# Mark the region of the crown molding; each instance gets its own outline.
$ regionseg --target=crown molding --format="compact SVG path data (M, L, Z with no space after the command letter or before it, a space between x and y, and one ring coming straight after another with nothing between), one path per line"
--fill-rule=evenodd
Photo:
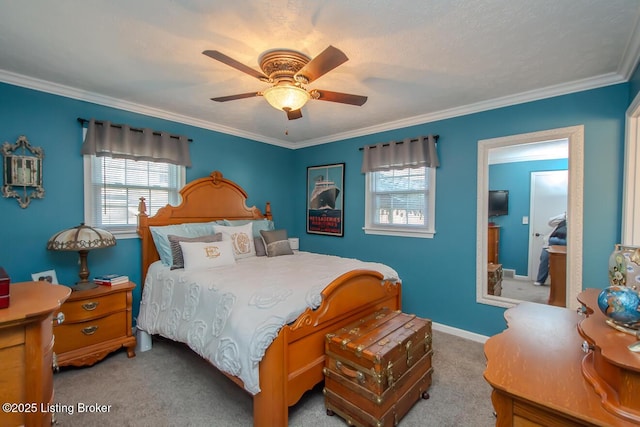
M243 131L230 127L156 108L90 92L64 85L21 75L0 69L0 82L11 84L73 99L97 104L122 110L176 122L256 141L292 149L291 142L266 137L261 135Z
M529 91L468 105L412 117L346 132L315 139L303 141L296 144L295 148L301 148L383 132L462 116L543 99L589 90L625 82L624 77L617 73L609 73L600 76L578 80L571 82Z
M291 149L298 149L368 135L447 119L538 100L582 91L625 82L629 79L618 73L610 73L595 77L557 85L454 108L384 123L351 131L334 134L324 137L296 142L286 141L236 129L211 122L152 107L77 89L67 86L21 75L0 69L0 82L11 84L52 94L172 121L256 141ZM627 53L636 48L640 53L640 32L634 31L633 40L638 41L627 48ZM635 37L637 32L639 37Z

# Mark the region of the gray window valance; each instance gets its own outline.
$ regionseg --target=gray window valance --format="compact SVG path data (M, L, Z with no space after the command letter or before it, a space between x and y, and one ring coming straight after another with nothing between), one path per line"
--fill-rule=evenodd
M398 141L367 146L363 147L363 161L361 171L363 173L396 169L403 169L411 167L439 167L439 162L436 147L436 137L432 135L415 138L408 138L402 141Z
M82 155L108 156L115 158L161 162L191 167L189 147L189 140L186 136L178 135L172 135L166 132L160 132L147 128L141 129L133 128L125 124L113 124L108 121L97 121L93 118L88 121L86 137L82 146Z

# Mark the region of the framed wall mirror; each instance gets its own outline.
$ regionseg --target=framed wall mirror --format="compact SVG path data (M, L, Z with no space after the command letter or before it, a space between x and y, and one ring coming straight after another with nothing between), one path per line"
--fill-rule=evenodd
M1 147L1 151L4 158L3 166L4 170L4 184L2 188L2 193L5 198L16 198L21 208L26 208L32 199L40 198L44 198L44 191L42 177L42 167L44 155L43 149L39 147L33 147L29 142L25 136L20 136L14 145L6 141Z
M544 237L552 229L547 224L549 217L564 213L560 212L564 207L568 226L565 247L553 249L563 250L562 258L553 255L555 262L560 259L566 271L562 293L558 293L560 280L555 281L556 298L552 304L577 308L577 295L582 289L583 148L584 144L584 126L569 127L478 141L477 207L477 264L476 293L478 302L508 308L522 301L550 303L551 289L549 281L544 286L534 286ZM494 283L499 265L502 280L498 285ZM534 203L539 197L548 197L542 202Z

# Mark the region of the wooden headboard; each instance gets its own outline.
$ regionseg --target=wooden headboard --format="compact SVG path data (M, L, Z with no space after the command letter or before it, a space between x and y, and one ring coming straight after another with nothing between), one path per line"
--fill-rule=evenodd
M226 219L230 220L249 219L272 219L270 204L267 202L264 215L257 207L246 207L247 193L236 183L224 178L221 172L215 170L209 176L195 180L184 186L180 193L182 200L178 206L167 205L159 209L155 216L148 217L145 200L141 198L138 210L138 221L137 232L141 239L142 251L141 279L143 287L148 268L152 263L160 259L151 234L149 227L186 223L203 222Z

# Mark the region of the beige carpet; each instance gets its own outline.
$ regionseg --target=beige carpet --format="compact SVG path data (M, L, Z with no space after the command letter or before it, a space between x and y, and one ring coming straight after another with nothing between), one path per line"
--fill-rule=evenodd
M533 281L508 278L503 278L501 296L522 301L527 301L544 304L548 302L550 288L548 284L541 286L534 286Z
M252 426L252 400L249 396L214 368L185 346L154 338L152 350L138 353L135 358L128 359L122 350L114 353L95 366L84 368L64 368L54 376L55 402L74 409L73 414L63 412L56 414L59 426ZM491 388L482 377L486 362L482 344L434 331L433 380L429 399L419 401L401 422L399 426L432 427L487 427L496 425L490 398ZM325 412L321 385L304 395L302 400L289 410L289 426L303 426L347 426L346 422L337 416L329 417ZM78 413L79 403L90 404L111 405L108 413Z

